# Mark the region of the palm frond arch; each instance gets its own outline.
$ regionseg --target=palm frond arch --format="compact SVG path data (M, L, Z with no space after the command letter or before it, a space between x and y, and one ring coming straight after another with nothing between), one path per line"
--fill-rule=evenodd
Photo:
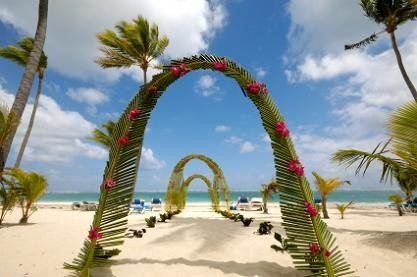
M65 268L72 270L75 276L90 276L92 268L109 265L109 261L101 256L102 251L123 243L126 229L129 206L132 200L146 125L157 102L169 86L190 71L201 70L212 70L220 72L236 81L243 93L256 107L259 112L264 128L270 138L273 151L276 174L276 180L280 185L280 204L284 229L293 246L288 251L292 258L297 269L310 271L309 276L340 276L350 274L350 267L344 259L341 252L335 244L335 239L319 216L313 216L310 210L314 207L313 196L309 184L303 173L303 168L299 162L291 139L288 134L283 118L263 84L257 82L249 72L234 62L228 59L211 55L199 55L173 61L163 68L163 72L154 76L151 82L141 87L140 91L135 95L119 118L115 128L100 190L99 204L83 247L78 255L71 264L65 263Z
M171 174L169 181L165 200L167 209L170 210L174 206L178 209L183 209L185 206L185 200L189 182L193 179L188 180L188 185L184 178L183 173L186 166L191 160L199 160L206 164L211 170L213 174L213 180L208 188L213 207L216 210L219 206L219 193L226 205L227 208L230 198L228 186L221 167L211 158L200 154L190 154L181 159L175 166Z
M181 209L185 208L187 196L188 189L190 184L195 180L199 179L205 183L207 187L212 204L212 206L214 210L218 210L219 206L219 204L218 191L217 191L213 188L212 183L208 178L203 175L199 174L193 174L185 179L180 188L181 196L181 202L177 204L177 209Z

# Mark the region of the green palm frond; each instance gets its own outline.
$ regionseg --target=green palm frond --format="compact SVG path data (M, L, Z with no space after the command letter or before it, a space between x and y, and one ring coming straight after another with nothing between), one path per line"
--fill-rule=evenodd
M102 130L97 128L93 129L91 138L90 136L89 138L90 140L98 143L105 147L107 149L109 149L111 145L113 132L115 127L115 122L111 120L109 120L109 121L103 124L102 125Z
M368 152L352 149L343 150L339 150L332 155L332 160L339 162L339 164L349 167L358 162L359 163L355 171L356 175L360 174L361 171L365 174L369 167L373 162L377 161L381 163L383 167L380 179L383 181L392 180L401 165L401 161L397 159L389 157L385 155L388 152L387 147L390 141L381 146L381 143L376 146L372 152Z
M348 44L344 45L344 49L347 50L349 50L357 48L361 48L369 45L376 41L378 38L378 37L374 32L373 34L366 38L356 43L350 44Z
M393 151L397 156L401 157L404 161L412 166L412 167L417 168L417 103L413 101L402 106L393 112L390 117L389 121L388 126L392 139Z
M19 124L19 123L16 116L11 112L10 111L7 105L1 104L0 105L0 148L2 148L6 142L6 141L11 133L13 133Z
M343 258L342 254L335 244L335 239L329 231L326 225L318 216L312 217L305 211L305 202L313 203L313 194L305 177L293 174L288 167L288 163L298 158L290 138L279 136L275 130L276 123L284 120L276 107L270 94L257 94L245 93L247 84L256 80L244 69L232 61L219 57L208 55L201 55L174 61L164 68L163 72L154 76L151 82L141 87L140 91L132 100L116 124L110 147L109 159L104 174L104 179L113 178L117 181L117 186L108 191L101 185L100 201L91 227L99 227L103 237L100 239L86 240L78 258L74 259L73 264L66 264L65 267L73 270L77 276L90 276L90 271L93 267L106 265L107 262L96 256L96 248L98 244L104 248L117 245L123 243L123 236L126 229L128 211L136 181L137 167L139 162L138 155L141 149L145 128L155 104L166 88L179 78L170 73L170 67L183 64L191 70L206 69L214 70L213 62L226 62L227 66L224 70L223 74L234 79L247 97L254 103L260 114L265 129L271 139L271 145L273 149L276 172L276 180L279 184L280 202L284 228L288 237L293 243L294 247L288 250L293 259L297 269L310 271L310 276L340 276L352 273L349 266ZM312 259L310 252L310 243L317 243L324 250L330 251L330 256L321 254ZM138 120L131 122L126 117L132 109L140 109L142 113ZM132 136L127 146L121 147L116 143L118 138L127 133ZM158 91L152 93L147 91L152 86L156 87ZM176 178L182 179L182 171L176 171ZM177 186L176 179L174 183L170 181L169 186ZM213 184L214 188L218 189L217 184Z
M10 60L16 63L21 66L26 66L30 53L33 49L34 39L27 37L18 42L18 46L10 45L0 49L0 57ZM37 71L40 76L42 75L47 66L47 57L43 51L42 51Z

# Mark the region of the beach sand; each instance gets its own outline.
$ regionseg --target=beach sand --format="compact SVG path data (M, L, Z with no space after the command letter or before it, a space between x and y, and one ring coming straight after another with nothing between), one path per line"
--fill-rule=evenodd
M249 227L243 227L241 223L230 221L211 211L208 205L188 205L183 212L168 223L158 223L155 228L147 230L143 238L127 238L121 247L122 253L113 259L114 263L111 267L98 270L94 276L191 276L302 276L293 267L291 259L288 254L277 253L270 248L275 242L273 235L260 236L255 233L261 221L271 221L274 226L273 231L283 233L278 205L271 207L269 216L256 211L242 212L245 216L257 218ZM0 231L0 277L40 276L68 276L68 272L62 268L63 262L70 262L78 253L87 234L94 212L70 210L69 206L54 203L42 206L29 220L30 224L22 225L16 224L20 215L19 208L9 215ZM334 208L330 209L331 220L325 220L337 238L337 242L345 257L355 271L357 276L417 276L417 214L408 213L400 218L396 211L382 207L358 206L346 212L346 219L341 220L338 213ZM129 228L145 228L144 218L159 214L153 211L145 214L130 214L129 219Z

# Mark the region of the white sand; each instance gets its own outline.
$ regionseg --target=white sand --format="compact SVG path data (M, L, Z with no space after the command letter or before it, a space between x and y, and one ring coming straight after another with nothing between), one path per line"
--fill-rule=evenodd
M287 254L275 253L270 247L275 241L272 235L262 236L254 234L260 222L268 220L275 226L273 230L282 233L280 214L277 207L271 208L269 216L256 211L244 212L245 216L256 217L255 223L246 228L240 223L232 222L211 211L208 206L197 204L188 207L185 211L168 223L160 223L153 229L148 229L143 238L126 239L120 255L114 258L114 266L98 271L94 276L196 276L301 276L293 269L291 259ZM68 272L62 268L62 263L71 261L77 254L88 231L94 212L71 211L68 206L55 203L51 205L45 205L30 218L27 225L16 225L20 215L18 209L6 218L4 225L0 230L0 277L37 276L67 276ZM340 220L337 210L330 209L331 219L326 221L337 238L337 242L345 257L359 276L417 276L417 214L408 214L400 218L395 210L367 206L346 211L346 219ZM129 215L129 226L135 228L145 228L144 218L158 213Z

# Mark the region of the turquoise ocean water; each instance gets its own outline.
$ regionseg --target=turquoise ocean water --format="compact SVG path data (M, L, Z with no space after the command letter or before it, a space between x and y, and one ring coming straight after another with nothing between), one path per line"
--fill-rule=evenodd
M346 202L353 201L357 203L388 203L388 197L390 194L399 193L398 191L337 191L330 194L329 193L328 202ZM39 201L46 202L63 202L86 201L98 201L99 193L48 193ZM194 192L190 191L187 195L187 202L210 202L209 197L207 192ZM163 192L135 192L134 198L144 199L145 201L149 201L153 198L159 198L164 199L165 193ZM256 197L260 197L259 191L236 191L231 193L231 200L236 201L239 196ZM272 201L279 201L279 197L275 195ZM318 199L319 196L316 192L315 195Z

